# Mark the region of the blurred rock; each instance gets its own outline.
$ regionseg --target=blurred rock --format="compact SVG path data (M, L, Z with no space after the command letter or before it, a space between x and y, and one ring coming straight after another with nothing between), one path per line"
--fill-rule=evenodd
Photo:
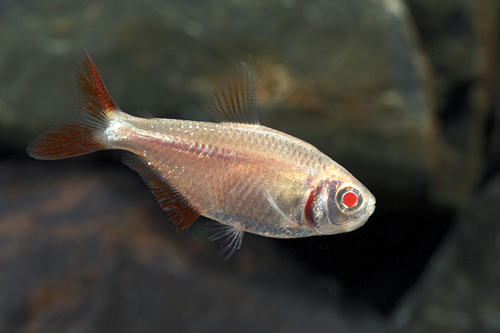
M436 171L432 191L435 202L447 203L459 207L466 200L483 176L487 166L499 168L497 157L500 153L500 111L498 99L500 89L499 60L500 2L496 0L405 0L415 20L418 32L421 37L423 48L431 63L435 79L434 87L436 96L441 132L444 136L446 143L440 165Z
M429 66L418 45L412 22L404 4L398 0L385 1L371 0L304 1L300 0L225 2L148 1L122 1L119 6L110 1L73 1L71 6L63 5L60 0L6 4L1 15L0 58L0 141L21 151L34 135L57 121L68 118L73 108L72 69L84 46L88 49L116 101L123 109L133 113L144 108L156 116L207 119L201 106L213 87L237 62L246 61L254 71L262 123L307 140L347 167L370 187L400 194L423 189L440 159L441 143L437 132Z
M423 48L428 56L433 67L435 79L435 86L438 94L439 108L444 109L447 102L446 97L449 92L460 84L464 84L473 81L477 76L477 51L480 43L474 25L474 6L476 2L488 3L492 5L493 1L485 0L443 0L438 2L431 0L404 0L408 5L413 18L418 29L418 33L421 38Z
M500 216L500 178L497 177L486 186L458 216L456 229L449 237L433 260L419 283L400 305L393 318L393 322L397 332L411 333L416 332L440 333L477 332L500 332L500 230L499 226Z
M340 286L333 281L312 275L297 266L286 254L277 252L269 239L246 234L242 249L226 261L216 255L217 245L209 242L201 219L184 232L177 233L137 175L123 166L112 165L106 169L66 162L47 163L2 162L0 166L0 283L0 332L7 332L204 332L357 332L386 332L382 319L370 310L342 303Z

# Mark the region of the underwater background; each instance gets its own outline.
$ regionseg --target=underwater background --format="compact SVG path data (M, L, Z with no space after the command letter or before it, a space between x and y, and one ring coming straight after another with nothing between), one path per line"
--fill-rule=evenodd
M481 332L500 332L500 163L499 36L500 2L493 0L279 0L187 1L177 0L71 1L57 0L27 1L0 0L0 332ZM209 241L203 216L188 229L178 233L138 175L121 163L122 152L108 151L62 161L35 161L25 154L27 143L43 130L74 115L75 105L73 71L84 48L89 52L116 103L125 111L138 116L146 110L156 117L209 120L204 104L216 84L241 60L252 68L261 123L311 143L353 173L377 198L376 211L364 227L350 233L281 241L246 233L242 247L228 261L216 255L219 243Z

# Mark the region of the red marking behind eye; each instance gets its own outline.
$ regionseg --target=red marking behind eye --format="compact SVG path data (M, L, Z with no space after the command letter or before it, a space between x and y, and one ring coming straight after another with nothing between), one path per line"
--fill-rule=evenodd
M342 196L342 200L343 204L349 208L351 208L355 206L357 204L358 200L358 196L353 192L347 192Z
M310 194L306 204L304 212L306 219L313 228L317 229L318 227L314 221L311 214L311 207L314 196L316 189L313 189Z

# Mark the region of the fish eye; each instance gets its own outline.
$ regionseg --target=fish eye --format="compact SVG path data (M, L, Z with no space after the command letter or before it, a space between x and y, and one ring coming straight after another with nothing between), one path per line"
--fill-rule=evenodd
M358 210L362 203L362 196L359 190L352 186L346 186L341 188L337 192L336 197L336 201L337 205L342 212L346 213L350 213Z

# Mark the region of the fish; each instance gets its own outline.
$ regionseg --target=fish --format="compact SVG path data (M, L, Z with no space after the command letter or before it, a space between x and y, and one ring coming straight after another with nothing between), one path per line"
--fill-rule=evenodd
M215 87L205 106L215 122L207 122L150 117L142 118L123 112L113 100L88 52L84 50L74 74L79 106L75 118L63 122L39 134L27 147L28 156L41 160L61 159L103 150L119 149L127 152L122 161L138 173L146 183L162 209L166 211L178 231L186 229L201 215L213 220L214 228L211 240L221 240L219 253L227 259L242 246L242 239L245 232L273 238L296 238L349 232L363 226L375 209L376 199L367 188L344 168L312 145L292 136L260 124L256 99L253 88L253 73L244 62L240 63Z

